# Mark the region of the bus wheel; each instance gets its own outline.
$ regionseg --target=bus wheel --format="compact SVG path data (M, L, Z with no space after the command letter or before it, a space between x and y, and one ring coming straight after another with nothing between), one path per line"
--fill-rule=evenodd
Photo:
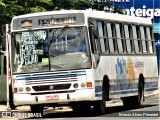
M109 80L108 76L105 75L103 79L102 90L103 99L106 101L110 100L109 99Z
M94 112L100 114L105 114L106 110L106 102L103 100L99 100L101 101L96 101L94 105Z
M98 101L95 102L94 107L94 111L97 113L101 114L105 114L106 110L106 100L109 100L109 80L108 76L105 75L103 79L102 88L102 100Z
M141 74L140 76L138 86L138 96L135 97L135 103L137 107L142 107L144 100L144 78Z
M45 105L30 105L31 113L40 113L41 115L42 116L43 116L44 106Z
M74 106L73 104L72 109L74 113L79 113L83 112L83 108L75 105Z
M136 96L126 97L122 98L123 104L126 108L136 108L134 107L138 108L142 107L144 100L144 79L142 75L139 75L142 77L139 78L138 89L138 95Z
M83 103L79 102L81 103L76 103L71 105L72 109L74 113L89 113L91 111L91 107L90 103L86 102L81 102Z

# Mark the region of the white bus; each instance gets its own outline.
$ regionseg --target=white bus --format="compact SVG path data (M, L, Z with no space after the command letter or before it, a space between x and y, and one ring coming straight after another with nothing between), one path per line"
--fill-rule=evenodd
M11 40L10 45L11 49L10 54L10 58L11 73L14 96L14 103L16 106L23 105L31 105L31 112L43 112L44 106L54 106L70 105L74 111L86 110L90 110L91 108L97 112L101 113L105 113L105 102L110 100L113 98L121 98L125 106L129 106L133 105L138 107L142 106L144 99L144 94L148 92L152 92L158 88L158 75L157 60L155 52L154 40L151 19L123 15L98 11L68 10L63 10L59 11L55 11L36 13L13 17L11 25Z

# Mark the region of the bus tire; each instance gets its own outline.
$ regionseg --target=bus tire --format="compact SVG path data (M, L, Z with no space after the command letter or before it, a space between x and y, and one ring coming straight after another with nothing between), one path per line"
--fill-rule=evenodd
M42 117L43 115L44 109L44 105L40 105L38 104L36 105L30 105L31 114L32 113L40 113Z
M74 113L89 113L91 110L91 104L88 102L78 102L80 103L75 103L71 105L72 109Z
M95 100L94 109L95 113L101 114L105 114L106 110L106 100L109 100L109 79L107 75L106 74L103 78L102 87L102 100L96 101Z
M144 78L142 74L141 74L139 78L138 87L138 94L135 98L135 105L139 108L143 106L144 98Z
M136 96L126 97L122 98L123 104L126 108L141 108L143 106L144 98L144 78L142 74L141 74L139 78L138 87L138 95Z
M95 101L94 108L94 112L97 114L105 114L106 110L106 102L103 100L99 100L101 101Z
M77 114L83 112L83 108L76 105L73 105L72 108L73 112Z
M109 100L109 79L107 75L106 74L103 78L102 91L102 95L104 100L107 101Z

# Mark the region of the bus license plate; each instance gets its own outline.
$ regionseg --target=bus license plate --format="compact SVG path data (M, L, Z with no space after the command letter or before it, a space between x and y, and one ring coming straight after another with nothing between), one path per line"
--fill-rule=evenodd
M57 95L48 95L50 96L46 96L45 98L47 101L52 100L59 100L59 96Z

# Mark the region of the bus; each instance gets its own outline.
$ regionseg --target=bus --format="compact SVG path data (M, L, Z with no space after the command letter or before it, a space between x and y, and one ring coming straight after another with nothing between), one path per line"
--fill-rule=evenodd
M9 65L8 65L12 81L13 99L15 106L25 105L29 105L31 109L31 112L43 112L44 107L53 107L66 105L71 106L74 112L81 111L88 111L92 110L102 114L105 113L106 102L114 98L121 98L123 102L124 106L131 106L142 107L144 99L144 94L153 92L153 91L158 89L158 75L157 60L154 40L152 24L151 20L146 18L136 17L102 11L78 10L60 10L58 11L52 11L28 14L13 17L11 24L11 37L9 45L10 53Z

